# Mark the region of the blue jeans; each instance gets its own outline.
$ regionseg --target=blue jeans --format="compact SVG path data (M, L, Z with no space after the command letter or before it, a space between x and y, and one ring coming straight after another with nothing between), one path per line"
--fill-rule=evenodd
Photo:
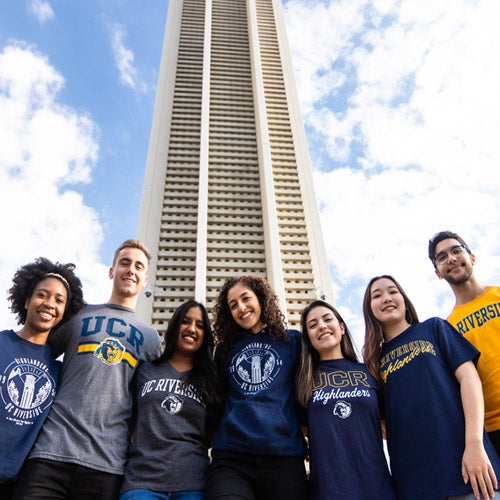
M119 500L204 500L204 491L186 491L167 493L158 492L140 489L134 489L126 491L120 495Z

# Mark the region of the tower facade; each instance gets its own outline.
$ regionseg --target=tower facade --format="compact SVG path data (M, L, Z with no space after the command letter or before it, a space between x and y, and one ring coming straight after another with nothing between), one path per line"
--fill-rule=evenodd
M321 297L332 300L331 280L325 253L304 130L299 109L280 0L170 0L139 219L138 236L153 253L149 291L139 300L138 311L160 331L164 330L173 310L186 299L195 298L211 309L224 281L229 277L246 273L264 275L279 297L290 327L298 327L300 311L312 300Z

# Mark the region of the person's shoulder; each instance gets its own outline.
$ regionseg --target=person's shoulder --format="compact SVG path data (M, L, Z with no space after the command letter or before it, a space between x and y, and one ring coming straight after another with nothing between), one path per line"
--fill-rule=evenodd
M300 331L299 331L295 329L288 329L287 332L290 339L296 340L300 339L301 335Z
M16 335L14 331L10 329L6 330L0 331L0 342L10 342L15 341L17 336Z

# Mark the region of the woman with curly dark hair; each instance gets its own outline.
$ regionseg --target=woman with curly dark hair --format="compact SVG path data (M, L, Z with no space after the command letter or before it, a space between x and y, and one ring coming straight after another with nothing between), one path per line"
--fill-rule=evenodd
M161 356L154 361L141 364L134 376L132 388L135 406L135 427L128 455L120 500L138 500L144 498L176 498L188 500L202 500L209 460L208 451L210 430L221 399L213 356L214 339L208 315L204 306L195 300L189 300L177 308L169 322L165 337L165 348Z
M19 331L5 330L0 333L0 498L9 499L22 465L47 414L55 393L58 380L60 363L54 360L50 348L46 343L49 333L66 321L82 307L83 301L81 282L74 273L75 266L70 263L66 264L54 263L47 259L40 257L33 262L20 267L15 274L8 298L11 303L11 311L17 315L18 323L23 326Z
M300 429L294 386L294 382L300 359L300 333L295 330L286 330L284 314L279 309L277 296L265 280L259 276L246 275L226 280L214 306L214 327L217 343L215 359L225 399L225 408L217 428L212 449L212 459L206 490L207 499L227 498L285 500L302 500L308 498L308 487L304 464L306 448L304 439Z

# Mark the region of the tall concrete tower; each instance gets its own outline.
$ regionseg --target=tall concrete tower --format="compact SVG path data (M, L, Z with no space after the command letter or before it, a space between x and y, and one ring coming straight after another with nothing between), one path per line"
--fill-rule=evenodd
M246 273L255 273L265 276L279 297L290 327L298 327L300 310L310 301L321 296L332 300L331 279L325 253L304 130L299 109L280 0L170 0L146 170L139 224L138 236L153 252L149 291L139 301L138 312L162 331L176 306L190 298L195 298L211 308L223 282L229 277Z

